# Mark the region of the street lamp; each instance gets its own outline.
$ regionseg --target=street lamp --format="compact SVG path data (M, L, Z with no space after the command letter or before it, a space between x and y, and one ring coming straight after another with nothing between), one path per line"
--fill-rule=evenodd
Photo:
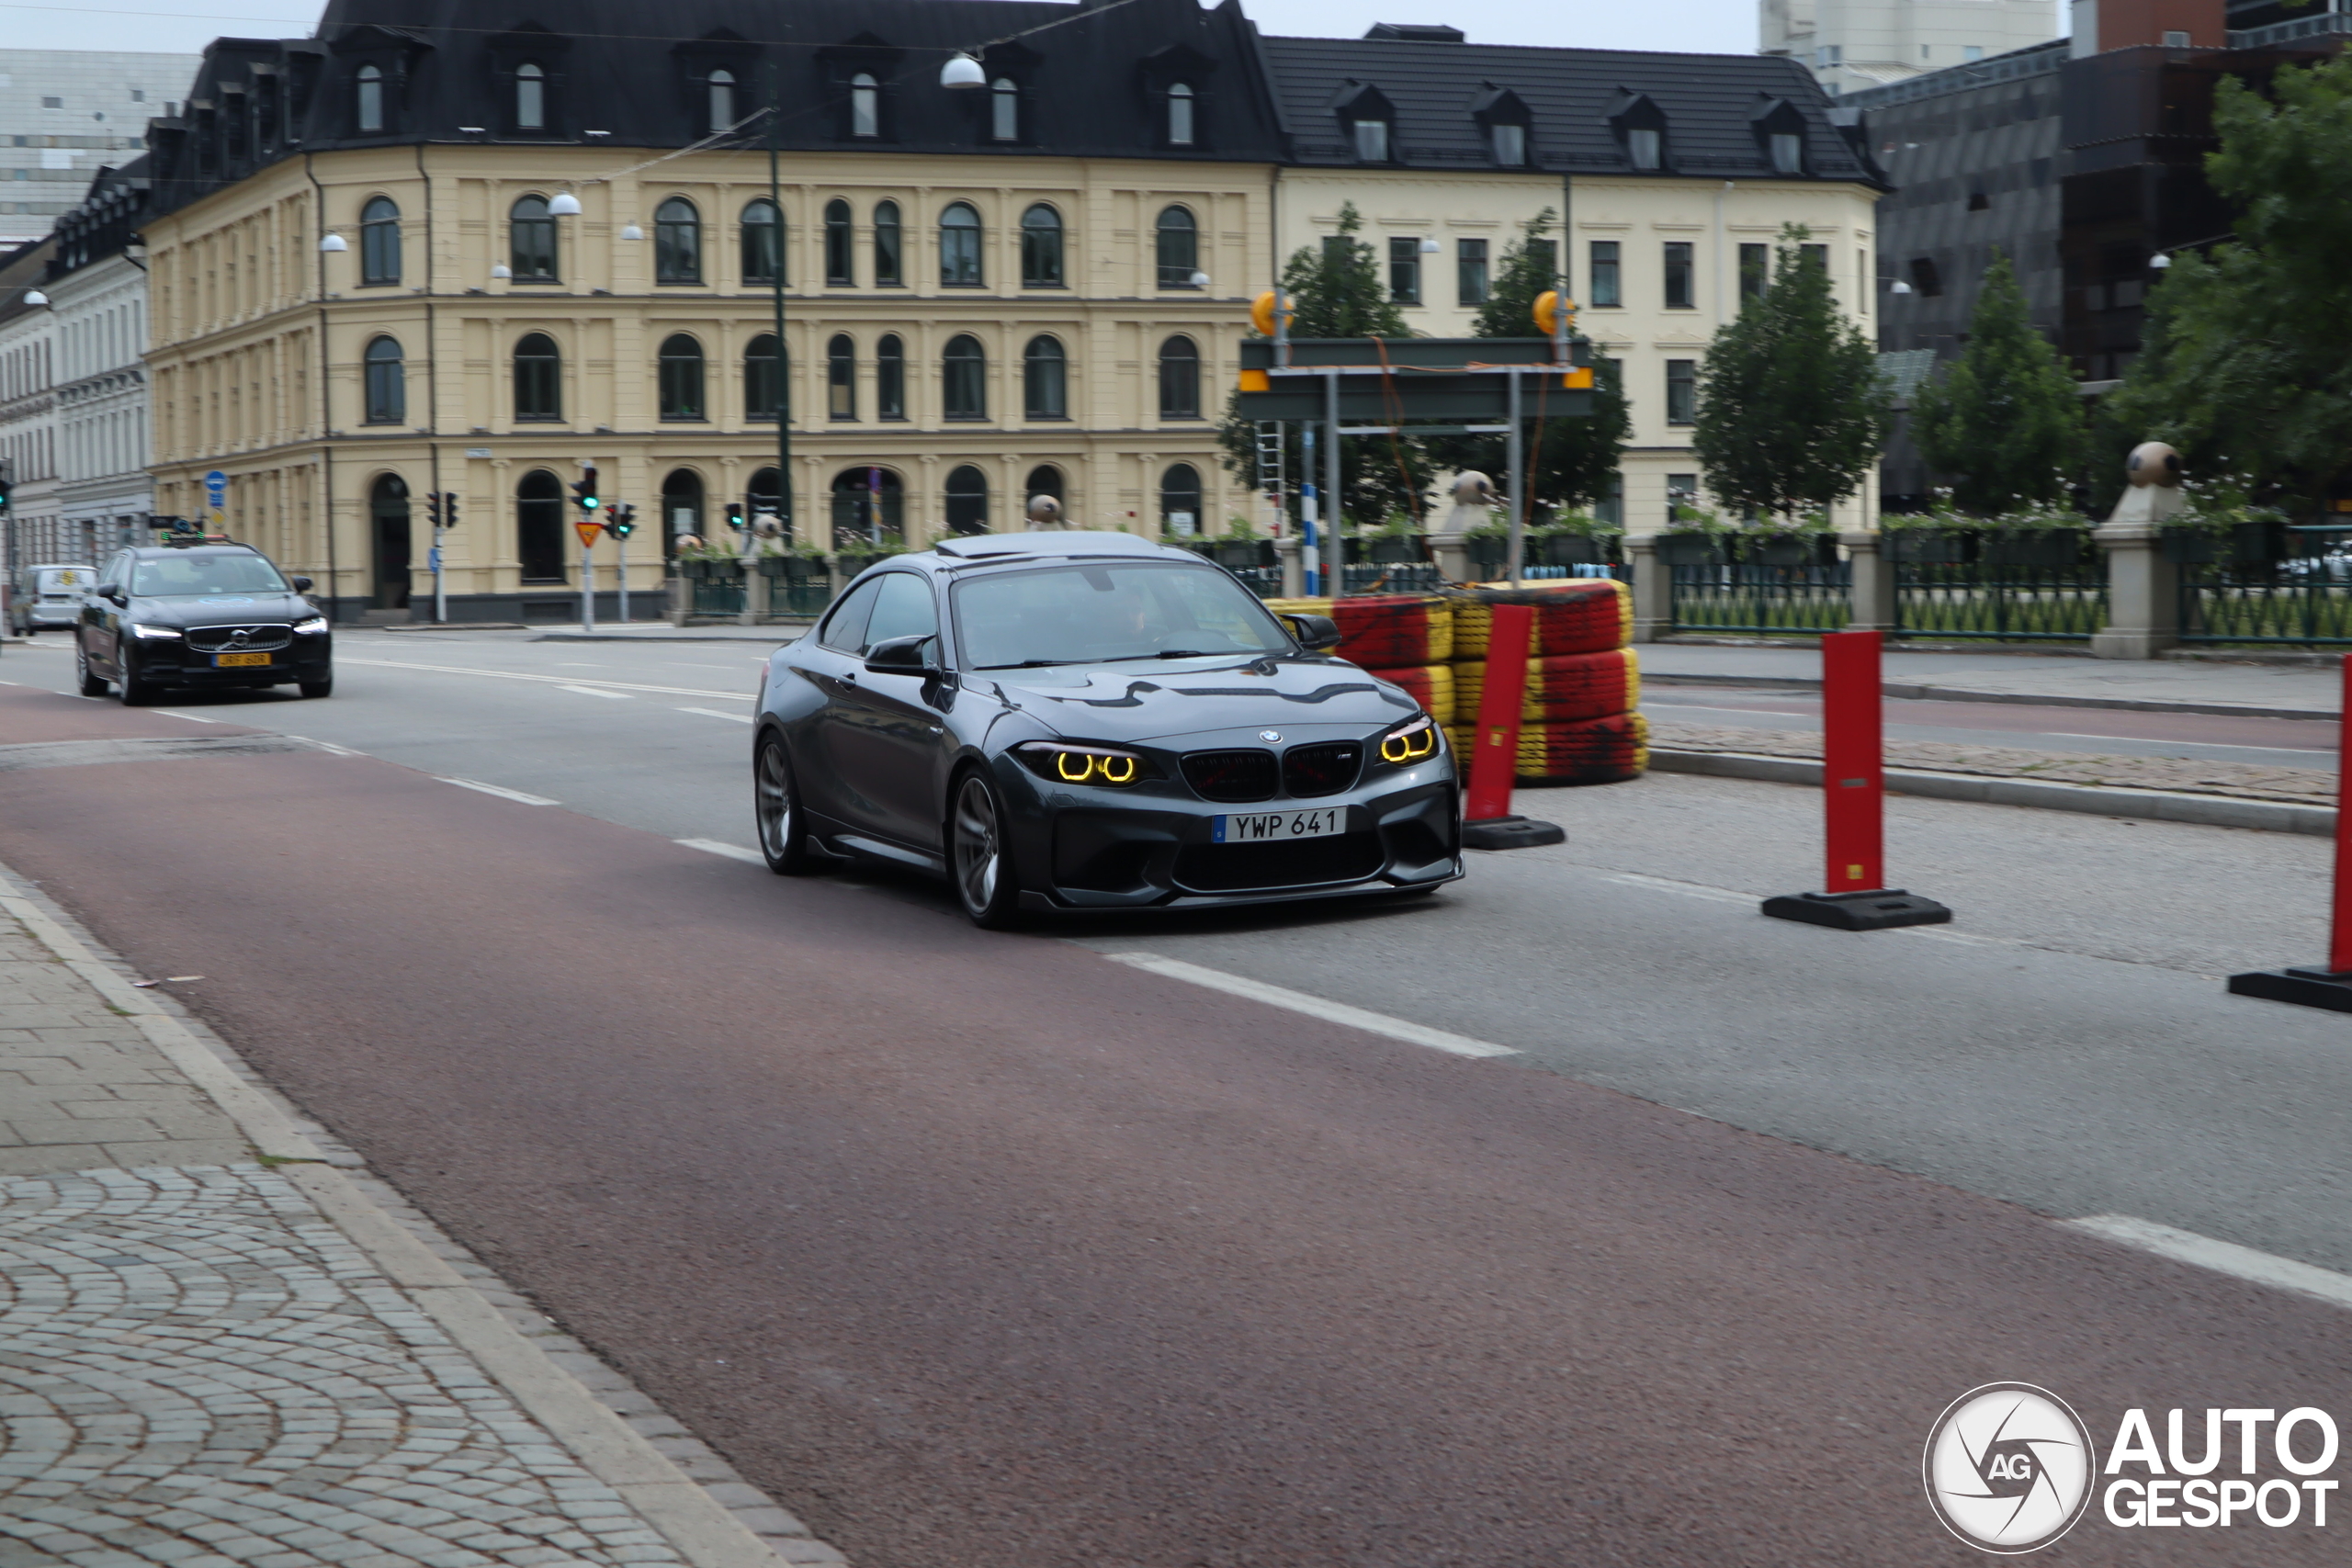
M2160 271L2168 269L2172 265L2172 259L2168 254L2159 253L2152 257L2147 264L2151 269Z
M548 201L548 211L551 216L558 217L581 215L582 209L577 197L568 191L562 191Z
M339 233L331 231L323 235L317 247L322 254L337 254L346 252L349 248L346 243Z
M48 296L36 287L27 286L8 286L6 290L11 292L21 291L24 295L23 304L33 307L48 306L51 302Z
M986 75L979 62L969 53L959 51L944 65L940 76L941 87L952 89L975 89L986 85Z

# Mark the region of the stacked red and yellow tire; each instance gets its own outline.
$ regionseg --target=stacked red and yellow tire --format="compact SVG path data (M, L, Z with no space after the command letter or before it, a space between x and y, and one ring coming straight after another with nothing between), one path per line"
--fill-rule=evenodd
M1487 650L1494 606L1524 603L1535 611L1517 752L1518 783L1558 784L1617 782L1637 776L1647 764L1646 725L1638 710L1638 663L1630 643L1632 616L1627 586L1607 579L1579 579L1519 589L1473 589L1454 594L1453 661L1454 716L1448 733L1466 768L1475 753L1475 729L1487 670Z
M1341 639L1331 652L1409 692L1442 727L1453 724L1458 709L1454 669L1455 605L1449 598L1401 594L1351 597L1277 599L1266 602L1272 611L1326 615L1337 623Z

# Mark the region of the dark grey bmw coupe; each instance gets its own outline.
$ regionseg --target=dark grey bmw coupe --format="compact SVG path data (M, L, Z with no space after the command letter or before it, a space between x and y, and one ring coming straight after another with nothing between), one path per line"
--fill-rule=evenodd
M893 862L945 876L976 923L998 928L1026 913L1100 911L1430 890L1462 874L1456 773L1442 733L1411 695L1326 652L1338 638L1329 619L1272 614L1230 574L1192 554L1114 532L971 536L876 564L849 586L811 632L774 654L763 675L752 749L759 840L772 871L797 875L852 856Z

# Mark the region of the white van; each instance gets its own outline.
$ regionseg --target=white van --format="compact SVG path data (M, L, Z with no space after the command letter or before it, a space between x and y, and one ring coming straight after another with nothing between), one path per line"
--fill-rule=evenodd
M93 566L71 564L34 564L21 569L10 600L8 614L10 630L20 637L43 628L70 630L76 622L83 595L96 583L97 572Z

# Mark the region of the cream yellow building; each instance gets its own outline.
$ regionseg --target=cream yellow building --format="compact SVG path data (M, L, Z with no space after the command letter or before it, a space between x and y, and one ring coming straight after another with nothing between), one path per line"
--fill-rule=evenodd
M453 619L574 615L580 556L568 488L593 464L603 500L638 507L634 585L650 590L667 535L725 533L726 509L775 507L773 217L761 96L771 66L781 82L780 180L792 513L801 540L825 549L876 529L917 543L947 529L1015 526L1032 492L1053 492L1080 525L1183 531L1246 506L1212 439L1251 296L1272 272L1271 139L1230 59L1237 15L1146 0L1087 41L1128 52L1135 74L1111 82L1074 59L1067 71L1040 46L985 49L986 86L958 96L937 82L947 51L899 51L878 36L939 0L842 8L838 45L765 61L740 39L648 50L608 39L342 25L331 6L318 43L215 45L183 119L158 123L159 214L149 219L158 510L200 515L208 471L226 475L228 527L317 580L343 609L408 618L429 601L427 495L454 494L459 521L443 541ZM601 107L571 91L593 50L640 79L651 106ZM743 0L706 0L708 15L757 33ZM608 597L616 551L605 542L594 553Z
M1653 533L1667 521L1669 492L1703 490L1689 446L1693 379L1712 336L1761 276L1784 224L1802 223L1823 251L1839 301L1874 339L1873 209L1883 185L1805 72L1787 60L1477 46L1446 28L1375 28L1364 40L1261 39L1291 153L1275 193L1278 254L1285 257L1337 233L1342 206L1352 202L1409 326L1425 335L1466 335L1509 248L1546 209L1555 217L1550 237L1597 353L1621 362L1634 425L1622 470L1622 518L1633 533ZM1835 510L1838 526L1862 526L1876 513L1874 481Z

